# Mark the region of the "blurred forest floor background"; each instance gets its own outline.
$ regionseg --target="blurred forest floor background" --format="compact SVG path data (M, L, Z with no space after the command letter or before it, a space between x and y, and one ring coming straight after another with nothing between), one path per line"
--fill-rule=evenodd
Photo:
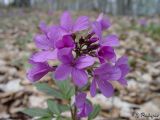
M131 71L127 78L128 82L128 86L124 88L118 85L114 86L121 91L117 92L113 98L106 98L99 94L94 98L91 98L89 92L88 93L89 99L94 102L101 105L102 110L96 120L134 120L136 119L141 120L142 118L147 120L149 118L139 116L137 115L142 113L149 114L159 114L159 120L160 118L160 16L148 17L142 17L120 16L109 16L111 20L112 24L111 28L108 31L108 33L114 33L118 35L120 39L120 46L116 50L119 56L123 54L128 55L131 68ZM34 44L32 40L35 33L38 32L38 25L40 21L46 21L48 24L57 23L59 22L59 17L62 11L43 11L36 9L15 9L11 8L7 9L1 8L0 11L0 120L32 120L29 116L23 114L19 111L27 107L45 107L46 105L45 100L50 96L46 96L40 92L35 89L34 85L29 82L26 77L26 71L29 66L27 61L29 56L36 50ZM83 11L78 12L72 12L75 17L81 15L87 15L93 20L98 16L99 12ZM51 81L51 79L49 76L40 80L46 82Z

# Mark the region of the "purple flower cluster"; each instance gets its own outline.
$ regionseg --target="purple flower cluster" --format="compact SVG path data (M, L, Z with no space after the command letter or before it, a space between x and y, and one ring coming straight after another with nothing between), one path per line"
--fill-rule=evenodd
M70 76L74 84L80 88L84 86L89 82L89 78L93 78L91 81L90 90L91 96L95 97L97 86L104 96L109 97L113 95L114 89L111 82L116 81L123 85L127 85L127 81L125 79L126 74L129 72L128 59L124 56L118 59L115 52L113 48L119 45L119 41L116 35L112 35L103 36L103 31L108 29L111 25L110 20L101 13L96 20L91 22L87 16L80 16L74 21L71 16L70 12L64 12L60 19L60 25L56 25L48 26L42 21L39 26L41 32L35 36L34 39L35 44L39 51L35 53L31 56L29 60L32 65L31 69L27 73L28 78L32 83L40 79L49 72L53 72L55 80L65 80ZM91 104L86 101L86 93L79 93L76 97L76 106L78 109L78 117L84 117L88 115L92 109ZM59 65L53 66L49 65L50 61L59 61Z
M88 96L84 93L78 93L77 97L76 95L76 99L75 102L76 100L75 104L78 109L78 114L77 112L78 117L86 117L87 116L92 112L93 108L91 104L92 103L88 103L90 102L86 100L86 96Z

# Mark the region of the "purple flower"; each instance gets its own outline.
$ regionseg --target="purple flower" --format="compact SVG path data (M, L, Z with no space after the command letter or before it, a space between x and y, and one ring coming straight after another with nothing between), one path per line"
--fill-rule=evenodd
M46 35L42 34L38 34L34 37L34 41L37 48L44 50L54 49L54 41L53 41L49 39L48 38Z
M75 104L78 110L78 113L77 114L79 118L83 117L87 117L92 111L93 109L92 105L86 100L86 93L78 93L78 94L75 99Z
M55 25L53 25L49 27L48 28L47 36L50 40L55 41L54 43L59 40L62 39L63 35L62 31L60 27L61 26Z
M119 80L121 76L121 71L119 67L113 66L108 63L106 63L102 64L98 69L97 67L94 71L94 77L91 84L90 89L91 96L93 96L93 98L96 94L96 86L97 84L99 88L103 95L107 97L111 97L113 95L114 91L114 89L111 83L109 82L112 80Z
M102 36L102 29L100 23L96 22L95 21L92 25L93 31L94 31L96 35L99 40L99 44L102 46L109 46L114 47L119 46L119 41L117 36L115 35L109 35L105 37Z
M80 31L87 29L89 26L89 18L86 16L82 16L78 17L78 19L74 22L72 18L70 13L66 11L66 12L63 13L60 19L60 26L63 32L63 34L70 34Z
M55 68L53 67L51 67L47 64L49 63L42 63L34 62L31 60L30 59L30 64L32 64L32 68L27 71L27 77L31 82L35 82L39 80L49 72L51 72L55 70Z
M119 67L119 68L121 71L121 76L118 81L120 83L123 85L127 85L127 79L126 81L125 76L129 73L130 69L129 65L128 64L128 58L126 56L122 56L122 57L118 59L115 66Z
M64 36L63 36L62 40L58 40L55 45L57 49L70 48L74 48L75 46L74 41L70 35L66 35Z
M32 82L34 82L40 79L44 76L49 72L54 72L54 76L55 80L66 80L69 76L77 87L82 87L87 84L88 80L88 76L91 76L93 79L90 86L90 90L91 96L96 96L97 86L101 92L104 96L109 97L113 95L114 91L114 87L112 86L112 82L116 81L123 85L127 85L127 82L125 78L129 71L128 61L127 57L122 57L117 60L115 51L113 47L119 46L119 41L116 35L112 35L103 36L103 31L109 28L111 24L110 20L102 14L99 15L95 22L91 23L91 29L88 29L90 26L90 22L88 16L82 16L78 17L78 19L74 21L71 16L70 12L64 12L60 19L60 25L54 25L48 26L46 23L42 22L39 25L40 32L34 37L34 41L36 46L39 50L30 57L30 63L32 66L30 70L28 70L27 75L28 79ZM92 111L92 107L90 103L86 100L86 93L79 93L76 97L76 102L75 104L78 110L77 114L79 118L88 116L91 111ZM58 60L58 65L51 67L52 61L50 60ZM87 29L89 30L85 32L88 34L81 34L80 30L81 31ZM100 61L96 61L97 58ZM98 64L100 65L98 68Z
M43 21L42 20L39 24L39 26L38 26L40 30L40 32L47 36L48 38L53 40L54 39L60 39L62 35L62 33L60 27L57 25L53 25L49 26Z
M47 29L50 31L45 34L39 34L34 37L34 40L36 47L40 49L40 51L35 53L36 54L33 54L31 59L36 62L45 62L49 60L53 60L57 59L57 49L55 47L56 40L57 42L60 38L60 33L55 34L57 33L55 32L58 32L58 28L60 27L54 26L51 27Z
M71 74L73 80L75 84L79 86L80 87L84 86L87 83L88 79L87 73L85 72L84 68L88 67L94 64L94 58L90 56L81 56L75 60L73 57L72 52L71 54L71 49L66 48L62 48L64 49L59 50L58 54L58 58L61 62L62 64L58 66L56 70L55 71L55 79L58 80L63 80L67 79L67 77Z
M39 24L39 26L38 26L41 32L46 33L48 32L48 28L47 24L43 21L42 20Z
M104 17L104 14L102 12L98 17L96 21L100 23L102 30L104 30L108 29L111 25L111 23L108 17Z
M53 50L43 51L40 51L32 55L31 58L34 62L45 62L49 60L56 60L57 58L57 49Z
M116 55L113 48L108 46L104 46L100 48L98 52L98 57L101 63L103 63L107 60L108 62L112 62L115 63L116 59Z

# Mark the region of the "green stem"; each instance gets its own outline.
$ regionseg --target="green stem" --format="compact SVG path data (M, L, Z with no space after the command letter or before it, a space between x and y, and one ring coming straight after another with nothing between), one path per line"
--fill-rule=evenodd
M73 115L72 119L74 120L78 120L77 117L77 109L75 104L74 103L74 108ZM77 95L78 91L78 87L76 85L75 90L75 97Z
M73 110L71 105L70 107L72 108L70 108L72 120L74 120L74 115Z

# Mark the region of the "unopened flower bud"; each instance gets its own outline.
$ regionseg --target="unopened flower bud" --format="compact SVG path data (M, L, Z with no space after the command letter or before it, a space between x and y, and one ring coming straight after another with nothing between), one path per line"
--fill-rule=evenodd
M93 43L99 40L98 39L97 37L93 37L89 39L89 42Z

